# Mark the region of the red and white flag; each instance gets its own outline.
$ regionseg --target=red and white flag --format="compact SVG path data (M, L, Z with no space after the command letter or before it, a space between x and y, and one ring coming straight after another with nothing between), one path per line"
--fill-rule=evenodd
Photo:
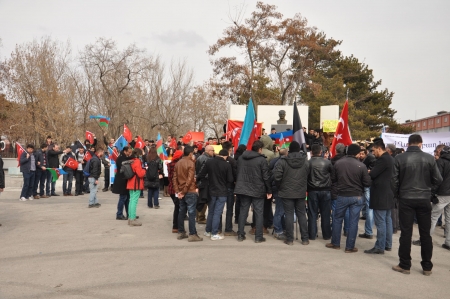
M337 154L335 149L338 143L342 143L346 146L352 144L352 140L348 124L348 99L347 99L344 105L336 130L330 151L331 156L333 157Z
M182 141L184 144L188 144L192 139L192 135L190 131L189 130L183 138L182 137Z
M73 170L77 170L78 166L78 162L74 159L75 158L69 157L65 164L65 168L66 167L73 169Z
M132 134L130 130L126 124L124 124L124 126L123 137L128 141L126 142L130 143L132 139Z
M138 148L143 149L145 147L145 143L144 142L140 136L137 137L138 139L135 144L135 148Z
M17 155L18 167L20 166L20 158L23 152L27 152L26 151L18 142L15 143Z
M88 140L90 144L93 144L94 142L94 136L92 132L88 131L87 130L85 134L86 140Z
M84 157L85 162L86 161L89 161L92 157L92 155L90 151L88 151L90 150L86 151L86 153Z

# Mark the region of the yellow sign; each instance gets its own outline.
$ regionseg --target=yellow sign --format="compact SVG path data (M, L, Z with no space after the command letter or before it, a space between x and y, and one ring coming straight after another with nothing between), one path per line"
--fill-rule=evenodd
M222 150L222 145L212 145L214 149L215 154L219 154L220 150Z
M324 120L323 123L323 132L333 132L333 134L336 130L337 126L339 122L339 120Z

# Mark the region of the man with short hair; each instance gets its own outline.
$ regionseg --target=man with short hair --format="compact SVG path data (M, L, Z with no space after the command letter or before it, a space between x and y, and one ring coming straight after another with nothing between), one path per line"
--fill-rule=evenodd
M66 196L72 196L71 192L74 174L74 170L71 168L66 166L67 161L69 158L76 159L76 158L72 152L71 146L67 146L63 154L60 159L60 164L62 165L63 169L67 174L63 174L63 195Z
M312 158L307 162L309 163L308 184L308 231L310 240L315 240L317 233L317 220L319 211L320 209L322 235L324 240L329 240L331 237L331 224L330 220L331 214L331 179L334 170L330 161L322 158L322 147L317 144L313 144L311 148Z
M181 240L188 237L188 242L204 241L202 240L204 239L198 236L195 225L195 214L197 202L197 193L195 179L195 164L193 160L193 148L190 146L185 146L183 154L183 158L178 161L175 166L172 183L177 196L180 201L180 205L178 221L178 235L177 239ZM189 236L186 234L184 222L184 218L187 210L189 218Z
M277 133L275 128L271 128L271 134L276 134Z
M386 144L385 149L386 147L386 151L390 156L395 157L396 147L394 144Z
M46 172L47 162L46 153L48 146L46 143L43 143L40 148L41 149L36 150L35 154L36 162L36 168L34 186L33 191L33 195L35 199L44 198L48 198L48 196L44 194L45 185L47 176ZM47 184L48 188L47 193L48 195L50 192L50 186L51 185ZM38 185L39 187L39 194L38 191Z
M372 180L372 184L370 190L370 204L369 208L373 210L374 221L377 229L377 240L373 248L364 252L368 254L384 254L384 250L391 251L392 247L392 240L393 228L392 224L391 211L394 207L394 195L390 187L390 183L393 173L394 160L385 149L384 141L380 138L374 139L373 149L374 155L377 159L375 165L369 173Z
M201 210L196 212L197 216L197 222L200 224L206 224L206 218L205 216L207 208L206 204L210 199L208 188L208 176L201 179L203 180L198 181L199 193L198 204L203 204ZM200 172L206 161L214 157L214 147L210 145L207 145L203 154L196 160L195 165L195 170L197 176Z
M132 148L128 146L125 146L116 161L117 172L115 177L114 184L112 188L112 193L119 194L119 198L117 207L116 220L128 220L128 217L124 216L123 211L125 207L127 216L128 216L128 207L130 196L126 186L127 182L123 175L120 171L123 162L131 159L130 157L132 153Z
M232 156L231 158L233 144L229 141L222 142L222 148L228 152L228 155L226 156L226 160L229 164L231 166L233 178L232 182L228 183L227 189L228 189L226 208L227 209L226 214L225 228L224 235L227 236L237 236L237 232L233 231L233 219L234 197L234 192L235 184L237 176L237 162ZM218 229L221 230L222 226L222 220Z
M283 227L284 226L284 221L285 213L282 199L280 197L278 194L278 189L272 175L271 179L272 181L272 193L275 200L275 212L273 217L273 221L274 231L273 235L275 239L282 240L284 241L286 238ZM273 170L281 157L287 156L288 152L287 148L282 148L279 152L279 156L270 161L269 167L273 175Z
M227 202L228 190L228 185L234 182L231 166L226 160L228 156L228 150L222 149L214 158L207 160L197 177L198 182L208 175L208 186L210 197L211 197L208 203L208 209L209 209L205 231L205 236L210 237L212 241L225 239L219 233L219 225L225 204Z
M346 156L337 161L334 165L334 173L331 180L336 184L337 196L335 214L332 226L332 238L331 243L326 244L326 248L336 249L340 249L341 232L343 219L347 209L349 209L349 230L346 243L345 253L353 253L359 251L355 246L356 237L358 230L358 222L361 209L364 203L363 199L364 187L369 187L371 183L371 179L365 166L358 159L360 152L360 147L355 144L348 145L347 156Z
M88 177L90 193L89 196L89 204L88 208L98 208L102 205L98 201L97 197L98 185L98 181L101 174L101 159L105 151L101 148L97 148L95 153L89 161L90 165L89 170L89 177Z
M393 230L393 234L396 234L399 229L400 229L399 225L398 206L398 201L394 196L394 207L391 211L391 215ZM395 158L397 149L395 145L393 144L386 144L386 152L393 158Z
M406 153L395 156L394 171L391 183L394 194L399 200L399 217L401 230L399 251L398 251L400 263L392 268L395 271L405 274L410 274L411 260L411 242L414 220L414 216L416 216L420 235L423 274L427 276L431 275L433 265L431 261L433 249L432 239L430 234L431 226L431 190L441 184L443 180L433 156L422 152L421 148L423 143L421 135L413 134L408 137L408 147Z
M239 194L241 199L241 203L239 219L238 234L238 241L243 241L246 239L244 229L249 210L251 204L253 204L253 213L255 213L255 225L256 229L255 236L255 242L258 243L265 242L265 238L263 238L263 214L264 200L271 198L272 192L270 182L270 175L267 161L262 153L263 145L261 141L258 140L253 143L251 151L245 151L238 160L237 179L235 190L235 194Z
M58 144L53 144L48 146L47 154L48 160L48 167L51 168L59 168L59 160L58 156L64 152L62 150L61 152ZM53 196L59 196L59 195L55 193L56 181L53 181L52 178L51 172L47 170L48 174L47 175L47 180L52 182L51 183L51 191L50 195ZM48 138L47 141L48 143Z
M370 187L364 187L364 193L365 205L363 208L363 220L365 217L365 231L363 234L359 234L359 238L373 239L373 228L374 220L373 211L370 207ZM376 160L375 156L371 154L368 150L362 147L360 156L360 160L366 167L369 172L375 165Z
M25 151L23 151L19 159L20 167L20 171L23 175L23 185L19 201L33 200L32 193L33 193L34 181L36 169L36 162L34 152L34 147L32 144L28 144Z
M75 155L75 157L78 163L78 166L76 171L74 171L75 177L75 196L81 195L85 194L83 192L83 188L84 176L83 171L86 164L86 161L84 160L85 154L84 150L85 151L83 147L80 147Z

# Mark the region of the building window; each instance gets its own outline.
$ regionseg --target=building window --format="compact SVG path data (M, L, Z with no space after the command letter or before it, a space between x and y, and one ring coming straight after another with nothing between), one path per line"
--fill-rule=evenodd
M426 121L424 121L423 124L423 126L426 126Z
M444 120L444 122L447 122L447 117L445 117Z
M435 123L439 124L440 123L440 119L437 119L437 122Z
M420 121L417 125L418 128L420 128Z

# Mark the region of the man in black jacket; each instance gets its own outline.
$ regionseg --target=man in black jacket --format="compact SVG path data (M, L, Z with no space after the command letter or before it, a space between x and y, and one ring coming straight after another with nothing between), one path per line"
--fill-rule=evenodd
M244 229L251 203L253 206L253 213L255 213L256 225L255 242L258 243L265 242L265 238L263 238L263 214L264 200L268 200L272 196L272 192L270 182L270 174L268 165L265 156L261 154L264 144L258 140L253 143L251 151L245 151L238 160L237 177L235 190L235 194L239 194L241 199L241 203L239 219L238 234L238 241L242 241L246 239Z
M227 155L226 160L230 165L232 170L233 178L233 182L228 184L228 191L226 207L226 214L225 229L224 236L237 236L237 233L233 229L233 218L234 196L234 191L236 179L237 169L237 162L234 158L230 156L232 153L232 143L229 141L224 141L222 144L222 148L228 152L228 157ZM222 229L222 218L219 226L219 231L223 230Z
M275 182L273 178L273 171L276 165L280 158L288 154L288 148L282 148L279 152L279 157L274 158L270 161L269 168L272 172L272 178L271 176L272 184L272 193L275 200L275 212L273 218L273 222L274 230L273 235L275 239L282 240L286 240L286 235L284 234L285 226L285 213L282 199L280 197L278 194L278 189Z
M331 224L330 220L331 214L331 177L333 173L333 166L329 160L322 158L322 149L320 145L314 144L311 149L312 158L307 162L309 163L308 186L308 231L310 240L315 240L317 233L317 220L319 209L321 214L321 226L323 239L328 241L331 237Z
M101 174L101 159L105 151L101 148L97 148L95 153L92 157L88 163L90 163L89 172L90 174L88 178L89 182L90 193L89 200L89 208L94 208L94 207L98 208L102 205L98 202L97 196L98 186L98 180Z
M48 164L49 169L50 168L59 168L59 160L58 156L64 152L60 150L59 145L55 144L54 143L51 147L49 144L47 152ZM50 195L53 196L59 196L59 195L55 193L55 189L56 181L54 183L52 180L51 187L51 191ZM47 180L51 179L51 175L50 171L46 171L48 172L47 176Z
M391 211L394 207L394 195L390 187L390 183L393 173L394 159L386 152L383 140L380 138L374 140L373 149L374 155L377 159L375 165L369 173L372 180L372 184L370 190L370 207L373 211L374 221L377 228L377 240L373 248L364 252L368 254L384 254L384 250L391 251L392 245L392 240L393 228L392 224Z
M365 219L365 231L363 234L359 234L359 237L369 239L373 239L373 228L374 220L373 211L370 207L370 188L365 186L364 191L365 204L362 209L362 219ZM360 158L361 162L366 166L369 172L374 166L376 161L376 157L369 152L366 148L362 148Z
M277 186L279 197L282 198L285 213L286 235L286 240L283 242L288 245L293 245L293 237L294 211L298 219L300 227L302 245L309 245L306 211L306 202L307 180L309 171L309 167L306 154L300 151L301 149L300 144L296 141L292 141L289 147L289 153L287 156L281 157L275 166L273 173L274 180Z
M199 195L197 204L197 208L201 208L201 211L197 210L196 213L197 219L197 223L202 224L206 224L206 220L205 216L207 208L206 204L210 199L208 188L208 177L206 176L200 181L198 185ZM207 160L214 158L214 147L208 144L205 148L205 152L196 160L195 164L196 176L200 173L202 167L203 167ZM198 204L203 204L203 208L201 205Z
M49 196L44 195L44 190L47 176L46 172L47 162L46 153L48 146L46 143L43 143L40 149L37 149L35 153L36 167L35 178L33 190L33 197L36 199L42 198L46 198ZM50 192L50 185L47 183L48 187L47 194L51 193ZM39 194L38 191L38 186L39 188Z
M401 230L399 253L399 257L400 263L392 268L395 271L405 274L410 274L411 260L411 241L415 214L416 216L419 228L420 238L422 246L421 250L423 274L427 276L430 275L433 265L431 261L433 248L432 239L430 234L431 222L431 205L430 201L432 188L440 185L442 181L442 177L439 171L433 156L422 152L422 137L417 134L411 134L408 140L409 147L405 153L395 157L394 172L391 182L393 191L399 200L399 218Z
M35 156L34 151L34 147L32 144L28 144L25 151L23 151L19 159L20 169L23 175L23 184L21 193L19 201L33 200L32 194L33 192L34 182L36 167Z
M66 146L65 152L64 153L61 157L61 165L63 169L67 174L63 174L63 195L66 196L72 196L72 195L71 191L73 182L74 174L74 169L71 168L65 165L70 158L76 160L76 158L72 151L72 149L70 146Z
M229 183L230 184L234 182L231 166L226 160L228 156L228 150L222 149L215 157L206 161L205 165L197 176L196 180L200 181L208 175L208 183L209 193L211 198L208 202L208 211L207 222L204 235L210 237L212 241L225 239L218 233L219 229L219 225L225 204L227 200Z
M123 177L123 173L119 173L123 162L131 159L130 157L132 153L132 148L128 146L125 146L116 161L117 172L114 180L114 184L112 188L112 193L119 194L119 198L117 207L116 220L128 220L128 217L125 217L123 213L124 207L128 216L129 193L126 187L128 181Z
M350 254L359 250L355 247L355 243L358 230L358 226L359 214L364 203L364 187L370 187L371 181L367 169L364 164L359 161L358 157L360 153L360 147L355 144L350 144L347 150L347 156L340 159L334 165L334 173L331 180L336 183L337 194L335 214L332 229L332 239L331 243L326 244L326 248L340 249L341 232L343 219L347 208L349 208L349 230L347 238L345 252Z

